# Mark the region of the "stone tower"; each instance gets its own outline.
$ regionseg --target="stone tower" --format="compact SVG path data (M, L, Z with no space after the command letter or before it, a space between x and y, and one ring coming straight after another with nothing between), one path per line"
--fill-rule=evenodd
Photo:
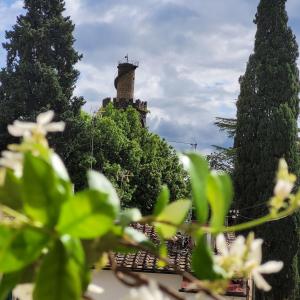
M137 62L133 62L131 63L127 61L123 62L119 62L118 69L118 75L115 79L115 80L114 84L117 91L117 99L122 99L126 100L130 99L134 99L134 91L135 71L137 67L138 69L138 64Z
M103 107L105 108L108 104L112 102L115 108L120 109L125 109L131 106L135 108L140 114L142 124L145 128L146 124L146 117L148 112L147 107L147 102L141 101L140 99L134 100L135 71L138 67L140 63L133 61L129 61L128 57L127 55L123 61L119 61L118 68L118 74L114 81L114 85L117 91L117 97L112 99L110 98L105 98L103 101Z

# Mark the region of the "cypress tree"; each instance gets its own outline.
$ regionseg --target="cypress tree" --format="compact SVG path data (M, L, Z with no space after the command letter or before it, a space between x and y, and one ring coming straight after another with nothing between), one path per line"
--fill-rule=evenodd
M62 134L58 134L52 138L51 143L62 156L67 160L68 166L72 170L68 158L75 144L73 142L80 128L80 110L84 102L81 97L73 97L73 93L79 73L74 66L82 57L75 51L73 46L75 41L73 36L74 26L69 17L62 16L66 6L63 0L24 0L25 14L19 16L12 30L6 32L7 42L2 45L7 51L7 65L0 73L0 150L5 149L7 144L14 142L7 133L7 125L16 119L29 120L34 120L39 113L51 109L56 112L56 119L67 121L67 130Z
M267 212L267 202L273 193L275 175L279 159L285 157L291 171L299 175L299 159L297 153L297 121L299 110L299 76L296 62L298 57L298 48L295 37L288 25L288 18L285 7L286 0L261 0L258 9L255 20L257 27L254 52L249 59L245 74L240 79L240 85L241 89L237 104L237 124L235 140L236 156L237 154L234 177L236 194L236 203L240 209L247 208L246 217L251 219L261 216ZM264 259L272 259L283 260L285 266L282 272L269 278L273 288L269 294L257 293L257 299L299 299L300 295L296 295L297 279L297 266L296 262L299 243L296 216L262 226L256 231L265 241Z

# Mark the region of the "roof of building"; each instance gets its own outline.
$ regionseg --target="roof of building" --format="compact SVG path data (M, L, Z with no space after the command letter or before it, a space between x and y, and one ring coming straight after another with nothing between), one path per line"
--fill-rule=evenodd
M136 253L131 253L127 254L119 253L115 254L115 259L118 265L119 266L134 271L138 271L160 273L176 273L172 266L161 267L157 266L157 259L153 255L148 252L144 251L139 251ZM171 263L179 267L181 271L191 271L191 259L192 249L194 245L193 241L190 236L185 235L178 232L175 237L171 240L166 242L169 254L168 257ZM135 229L145 234L154 244L158 245L161 242L153 226L146 224L140 224L136 223L131 226ZM234 240L235 236L233 233L226 234L226 239L229 246Z
M151 254L145 251L140 251L136 253L125 254L119 253L115 254L115 259L118 266L137 272L154 273L176 274L176 272L172 266L159 267L157 264L157 259ZM192 239L188 236L180 233L177 233L175 237L171 240L166 242L168 250L170 262L180 268L181 271L191 272L191 255L194 244ZM229 288L228 287L227 295L240 296L244 297L247 292L247 285L246 281L242 279L238 280L232 281ZM131 226L137 230L145 234L154 244L159 245L160 240L153 226L145 224L140 224L136 223ZM225 236L228 245L232 244L235 239L235 233L227 233ZM180 291L187 291L184 285L184 279L183 281L183 285ZM213 246L216 253L217 251L215 244Z
M157 267L157 259L151 254L145 251L140 251L136 253L124 254L121 253L115 254L115 259L119 267L120 266L129 269L133 271L138 271L158 273L175 273L175 269L169 266L163 267ZM192 244L191 238L179 233L170 241L166 241L169 254L169 259L172 264L176 264L182 271L190 271L190 263ZM146 224L133 224L132 226L137 230L143 233L156 245L160 243L160 241L154 229L154 227Z

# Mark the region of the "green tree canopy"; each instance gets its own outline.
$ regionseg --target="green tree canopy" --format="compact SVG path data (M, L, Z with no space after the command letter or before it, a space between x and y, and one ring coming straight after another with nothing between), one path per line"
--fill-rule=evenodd
M299 175L299 158L297 154L297 121L299 110L299 73L297 68L298 48L295 37L288 25L288 18L285 7L286 0L261 0L258 9L255 20L257 28L254 53L250 56L245 75L240 78L241 89L237 104L237 124L234 147L236 148L235 180L236 202L239 208L250 207L247 211L247 218L254 218L262 215L266 210L267 205L266 201L273 195L274 177L279 158L283 157L287 160L290 170ZM266 241L265 253L267 258L272 254L277 259L284 258L285 268L282 273L271 278L273 289L271 293L263 295L259 293L257 299L300 299L295 297L296 279L297 271L292 267L298 250L299 243L295 218L291 217L281 221L261 227L258 232Z
M6 145L14 141L8 136L6 126L16 119L27 120L34 120L39 112L51 109L55 111L57 119L63 119L67 121L67 129L64 134L56 134L51 142L68 163L69 149L74 149L74 145L69 148L63 145L72 145L75 131L80 125L76 124L79 120L81 106L83 105L83 98L73 97L73 92L79 73L74 66L82 57L73 49L74 39L73 34L74 26L69 17L64 17L64 0L55 0L51 1L45 0L24 0L25 14L19 16L12 30L6 32L7 43L2 44L7 51L7 65L0 73L0 150L5 149Z
M179 162L175 150L157 135L152 133L146 128L142 127L139 114L134 108L129 108L125 110L117 110L110 105L105 108L105 112L99 113L92 117L86 114L82 114L85 126L86 134L81 133L80 149L72 158L72 164L78 166L78 170L73 175L76 184L76 188L82 188L85 184L85 172L88 165L94 169L103 172L113 183L117 190L122 201L123 207L138 207L145 213L150 213L160 190L163 184L168 185L171 195L171 199L178 199L188 195L187 188L187 176Z
M17 22L11 31L6 32L7 42L3 45L7 52L7 65L0 73L0 150L4 150L6 146L15 141L7 133L7 125L12 123L16 119L33 121L40 112L51 109L55 111L57 120L66 120L67 128L63 134L55 134L50 140L51 144L64 160L78 188L84 186L86 170L91 167L98 169L108 175L117 187L125 206L137 205L145 211L150 211L160 188L163 183L169 184L174 199L185 195L186 189L185 176L173 149L157 136L142 128L138 114L132 109L125 112L119 112L109 107L103 116L97 115L94 119L80 111L84 102L82 98L72 96L79 73L75 68L75 64L81 59L81 55L74 49L73 24L69 17L62 16L66 6L63 0L24 0L25 14L18 17Z

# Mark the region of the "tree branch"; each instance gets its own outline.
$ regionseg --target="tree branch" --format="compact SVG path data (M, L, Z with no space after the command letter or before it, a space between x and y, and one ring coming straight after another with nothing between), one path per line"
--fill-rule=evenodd
M117 265L115 261L114 256L112 252L109 253L109 258L112 269L114 272L117 278L124 284L130 287L139 287L143 285L149 285L150 281L146 276L132 272L127 269L119 267ZM166 294L177 300L185 300L185 298L181 296L181 295L171 288L170 288L159 283L157 283L160 290L164 292ZM130 281L125 278L130 277L134 281Z
M202 292L208 296L213 300L223 300L223 298L213 293L208 289L204 287L203 286L199 280L191 274L185 271L183 271L175 264L171 263L169 259L165 258L162 258L156 253L150 249L141 245L137 244L134 242L122 241L121 244L126 247L133 247L142 251L146 251L146 252L150 253L174 269L175 272L179 275L183 276L183 278L192 283L196 284L197 288L198 288L199 292Z

